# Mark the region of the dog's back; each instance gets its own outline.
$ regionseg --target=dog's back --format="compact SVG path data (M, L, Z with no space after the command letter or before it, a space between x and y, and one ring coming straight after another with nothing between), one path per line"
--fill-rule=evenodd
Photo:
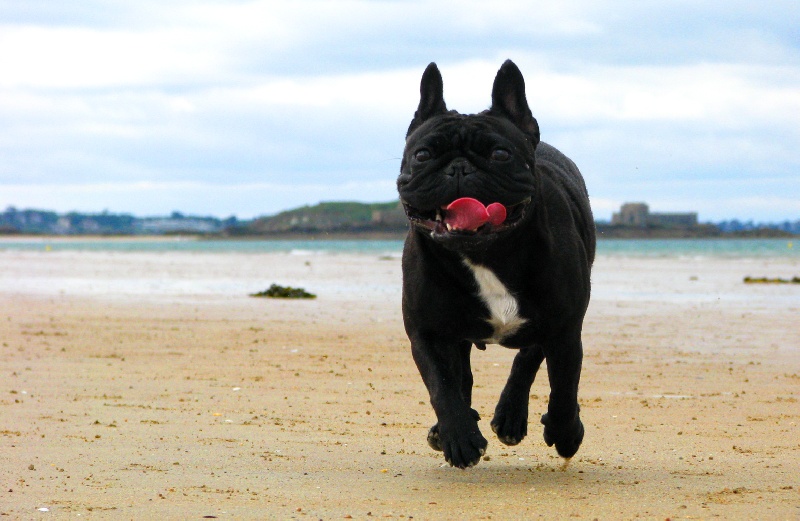
M566 196L573 219L584 244L590 265L594 262L595 250L595 225L584 180L578 168L574 162L554 147L544 142L540 142L535 151L536 164L543 176L543 188L546 192L550 190L557 190Z

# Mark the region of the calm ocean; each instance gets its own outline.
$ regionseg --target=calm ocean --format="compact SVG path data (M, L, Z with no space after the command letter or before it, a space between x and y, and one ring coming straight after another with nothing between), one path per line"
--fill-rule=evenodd
M21 238L0 238L0 251L83 251L106 252L174 252L209 253L264 253L329 254L346 253L399 256L402 250L402 241L334 240L198 240L190 238L129 239L121 238L100 239L68 238ZM598 255L641 257L667 257L800 258L800 240L784 239L691 239L669 240L603 239L598 242Z

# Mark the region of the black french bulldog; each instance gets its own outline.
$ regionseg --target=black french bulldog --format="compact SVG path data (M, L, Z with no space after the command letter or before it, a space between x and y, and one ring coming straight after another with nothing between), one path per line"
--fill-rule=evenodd
M470 363L472 345L483 350L490 342L518 350L491 422L492 429L504 444L517 445L527 434L529 392L541 363L546 359L551 391L547 413L542 416L545 442L566 459L576 454L584 435L577 398L582 359L581 329L590 296L590 273L595 253L595 228L585 184L575 163L551 146L541 142L538 124L527 104L523 75L510 59L499 70L493 84L491 109L472 116L447 110L444 100L442 76L434 62L429 65L421 78L421 100L407 133L397 189L411 225L403 251L403 318L415 361L429 394L438 421L428 432L428 443L454 467L465 468L477 464L488 446L478 427L479 414L471 406L473 378Z

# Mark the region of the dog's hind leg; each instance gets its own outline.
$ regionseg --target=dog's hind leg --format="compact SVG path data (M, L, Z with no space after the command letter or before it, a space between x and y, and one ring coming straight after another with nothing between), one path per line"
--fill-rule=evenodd
M584 427L579 416L579 408L577 397L582 361L582 346L580 338L580 328L577 335L565 342L558 344L552 344L544 347L551 390L547 413L542 416L541 422L544 426L544 439L548 446L555 445L558 454L565 458L570 458L576 453L582 442L584 435Z
M541 364L544 359L544 354L541 348L535 346L530 348L522 348L515 356L507 382L502 392L491 423L492 429L496 434L501 442L507 445L515 445L521 442L527 434L529 398L530 390Z

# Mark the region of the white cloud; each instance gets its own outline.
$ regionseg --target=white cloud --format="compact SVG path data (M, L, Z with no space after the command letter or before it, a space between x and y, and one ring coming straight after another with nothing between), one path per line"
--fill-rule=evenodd
M758 122L776 120L787 124L800 109L800 68L776 66L712 64L704 63L688 65L588 66L584 70L567 73L559 72L550 64L525 59L518 62L525 73L529 100L536 113L545 114L565 123L595 123L599 121L679 121L742 127Z
M221 58L211 42L190 31L158 31L142 33L116 30L112 31L80 28L3 27L0 38L0 68L5 72L0 78L0 86L67 89L123 87L186 82L190 78L211 78L221 65Z
M290 105L321 109L345 105L350 108L367 112L377 110L393 112L399 107L415 107L419 97L418 91L419 71L406 69L377 72L320 76L271 78L250 87L213 89L207 99L216 104L224 104L228 103L240 106L263 106Z

